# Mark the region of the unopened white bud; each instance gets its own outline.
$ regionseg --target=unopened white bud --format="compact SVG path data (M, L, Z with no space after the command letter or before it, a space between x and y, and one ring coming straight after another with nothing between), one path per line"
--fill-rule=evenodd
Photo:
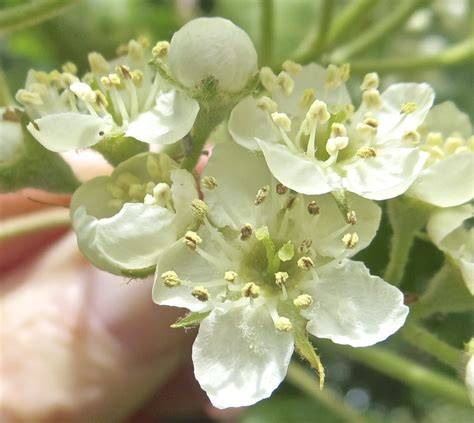
M257 73L257 54L251 40L245 32L230 21L222 18L216 17L212 18L198 18L189 22L173 35L169 48L168 57L170 69L177 81L189 88L195 88L203 81L211 77L217 81L220 89L227 92L237 92L245 88L249 81Z

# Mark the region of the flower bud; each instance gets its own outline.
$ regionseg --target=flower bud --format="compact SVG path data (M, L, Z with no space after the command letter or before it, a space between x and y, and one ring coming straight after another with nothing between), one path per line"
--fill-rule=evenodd
M244 88L257 71L257 54L251 40L245 32L230 21L222 18L199 18L191 21L174 34L171 40L168 56L169 64L172 73L177 80L186 87L193 88L197 86L203 81L210 77L216 80L220 89L227 92L238 92Z

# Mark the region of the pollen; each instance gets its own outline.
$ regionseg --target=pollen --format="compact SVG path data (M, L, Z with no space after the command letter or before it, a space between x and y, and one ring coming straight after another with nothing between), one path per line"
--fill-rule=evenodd
M166 287L171 288L176 287L181 285L182 281L174 271L168 271L161 274L161 277L163 281L163 283Z
M350 225L355 225L357 222L357 216L355 211L354 210L347 212L346 219L347 223L352 224Z
M252 228L251 224L247 223L248 224L244 224L240 230L240 237L239 235L240 240L244 241L249 239L251 236L253 232L253 228Z
M236 278L238 277L238 274L235 272L231 270L224 272L224 279L229 282L232 283L234 283Z
M351 249L355 247L357 244L359 240L359 238L358 234L354 232L355 233L348 233L343 236L342 241L346 247L347 248Z
M308 213L312 215L319 215L320 213L320 208L318 204L313 200L308 203L307 208Z
M287 193L289 189L284 185L280 183L279 182L276 186L276 193L280 195L283 195Z
M304 310L310 307L313 303L313 299L311 295L307 294L302 294L293 300L293 302L294 306L298 309L300 310Z
M241 291L243 297L255 299L259 297L260 295L260 289L256 284L252 282L247 282L244 286Z
M281 287L285 285L289 277L289 276L287 272L278 272L276 273L275 274L275 282L277 286Z
M158 41L152 50L152 54L154 58L159 59L165 58L168 54L170 46L169 42L165 41Z
M255 201L255 205L257 206L263 203L267 197L269 192L269 186L267 185L259 189L256 195Z
M193 250L195 250L196 249L198 245L202 243L202 240L200 236L196 233L192 231L187 231L184 237L183 236L183 240L188 247Z
M307 256L303 256L297 261L297 265L300 269L305 270L309 270L312 268L314 268L314 264L313 260L309 257Z
M198 220L203 220L207 215L209 211L209 208L207 204L203 201L199 199L194 199L191 204L191 208L192 212L194 218Z
M359 157L364 159L376 157L376 151L374 148L370 147L363 147L358 150L356 154Z
M274 322L274 326L277 331L284 332L290 332L293 328L293 326L289 318L283 317L278 317Z
M213 190L214 189L218 186L215 178L211 176L206 176L202 178L201 181L203 187L209 190Z
M198 286L192 289L191 295L201 302L205 302L209 300L210 296L210 294L208 290L204 287L202 286Z

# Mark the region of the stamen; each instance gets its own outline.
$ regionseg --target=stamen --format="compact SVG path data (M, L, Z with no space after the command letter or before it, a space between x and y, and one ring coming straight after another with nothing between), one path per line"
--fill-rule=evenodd
M383 106L383 102L381 98L380 93L377 89L369 89L365 91L364 91L362 96L363 100L363 103L370 109L377 109Z
M238 274L237 273L231 270L224 272L224 279L229 282L233 284L238 276Z
M77 66L72 62L69 61L62 65L62 68L63 72L69 73L74 75L77 74Z
M260 71L260 80L262 84L267 91L272 92L275 88L277 84L276 80L277 78L276 76L271 69L272 68L266 67L262 67Z
M312 259L311 258L307 256L304 256L299 259L298 258L297 265L298 267L303 270L309 270L312 268L314 268L314 263Z
M99 75L104 74L108 72L110 68L109 64L102 55L96 52L91 52L88 56L89 65L92 72Z
M439 132L429 132L427 135L426 139L426 143L431 146L441 145L443 142L443 137L441 133Z
M280 183L279 182L276 186L276 193L280 195L283 195L287 193L289 188Z
M367 73L364 77L364 79L360 87L361 92L368 90L375 89L377 89L379 85L379 78L377 73L375 72L371 72L373 73Z
M253 232L253 230L252 226L248 223L246 224L244 224L240 230L240 234L239 239L243 241L248 240L251 236Z
M290 132L291 130L291 121L287 115L284 113L274 112L270 114L273 121L274 121L276 125L284 131L286 132Z
M271 114L277 112L277 103L267 96L261 96L257 101L257 107L264 111L265 111Z
M206 217L209 211L209 208L207 204L203 201L199 199L194 199L191 204L191 208L193 217L198 220L201 221Z
M218 186L215 178L211 176L206 176L201 179L201 183L203 187L209 190L213 190L214 189Z
M171 198L171 190L168 184L164 183L158 183L153 189L153 195L156 204L163 207L167 205Z
M464 141L462 138L458 137L453 137L453 136L447 138L444 145L444 148L447 153L450 154L457 152L458 148L463 146L464 145Z
M304 310L310 307L313 303L314 302L312 297L308 294L302 294L293 300L293 302L294 306L298 309L300 310Z
M276 273L275 274L275 282L277 286L281 287L285 285L289 277L289 276L287 272L278 272Z
M316 93L314 89L312 88L308 88L303 91L303 92L302 96L299 101L299 105L304 109L308 108L314 101L316 97Z
M209 292L205 287L201 286L198 286L192 289L191 295L197 299L202 302L204 302L208 301L210 297L210 293Z
M277 331L284 332L290 332L293 328L293 326L289 318L283 317L278 317L274 322L274 326Z
M283 92L286 96L290 96L293 92L294 87L295 83L294 81L288 73L284 71L280 72L276 79L276 83L280 86Z
M418 144L420 140L420 134L416 131L407 131L403 134L402 139L404 141L413 144Z
M163 283L166 287L171 288L176 287L181 285L182 281L174 271L168 271L163 273L162 273L161 277L163 281Z
M299 64L290 60L285 60L282 65L282 69L292 76L295 76L301 72L302 68L303 67Z
M267 185L258 190L255 201L255 205L257 206L263 203L267 197L269 192L269 186Z
M24 89L20 89L16 94L16 98L21 104L26 105L33 105L38 106L43 104L41 97L38 93L31 92Z
M376 157L376 151L374 148L370 147L365 147L358 149L358 151L356 153L357 156L364 159Z
M193 250L196 250L197 246L202 243L202 240L200 236L196 233L192 231L187 231L184 237L183 236L183 240L188 247Z
M158 41L152 50L152 54L155 59L161 59L165 58L168 54L170 45L169 42L165 41Z
M260 295L260 288L256 284L252 282L247 282L244 286L241 291L243 297L255 299L259 297Z
M355 225L357 222L357 216L355 211L353 210L347 213L346 219L347 223L352 224L350 225Z
M348 233L343 236L342 241L346 247L350 249L354 248L357 244L359 240L359 237L357 233L355 232L353 233Z
M313 200L308 203L307 208L308 213L312 215L319 215L320 213L320 208L318 204Z

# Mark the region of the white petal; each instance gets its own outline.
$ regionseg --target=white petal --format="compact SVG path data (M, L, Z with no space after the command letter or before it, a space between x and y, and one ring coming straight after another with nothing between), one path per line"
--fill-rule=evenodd
M428 114L423 126L427 131L434 132L441 132L446 137L451 135L457 133L466 139L469 138L472 133L472 126L468 115L460 111L453 102L447 101L433 107Z
M290 152L285 146L278 144L258 140L259 145L264 155L268 166L273 175L284 185L302 194L313 195L323 194L331 191L332 189L322 169L317 161L306 158L302 153L298 154Z
M112 125L106 120L96 116L68 112L45 116L36 120L28 125L27 128L37 141L49 150L57 152L62 152L75 149L85 148L94 145L103 139L103 136L112 129Z
M376 157L366 159L360 158L356 162L345 166L346 172L345 185L348 190L366 198L377 200L383 200L396 197L404 193L410 186L421 171L426 159L426 154L417 149L409 148L387 148L378 149Z
M465 382L468 389L469 398L471 402L471 403L474 407L474 355L471 355L466 367Z
M205 193L205 200L211 208L213 222L221 227L228 226L239 230L244 223L254 224L255 208L254 201L258 190L264 186L271 184L271 175L262 157L234 143L225 143L215 147L203 175L216 177L218 187Z
M383 105L381 109L372 111L373 115L379 122L377 133L377 143L386 143L392 140L397 140L401 138L406 131L416 130L422 124L428 113L434 101L434 93L432 89L428 84L404 83L390 85L382 94ZM416 104L416 109L414 112L407 114L400 113L403 104L412 102Z
M472 181L474 178L474 153L470 152L464 152L451 155L428 167L421 172L406 194L431 204L441 207L450 207L459 205L471 200L474 196L474 185Z
M460 206L444 209L437 209L431 216L427 225L427 230L428 234L435 244L439 246L445 237L462 225L465 220L471 218L473 215L473 207L468 204Z
M316 217L305 213L305 218L302 223L304 228L302 231L307 238L311 238L313 242L312 246L319 254L329 257L340 257L343 253L347 256L352 256L369 245L377 232L380 223L381 211L379 207L373 202L352 194L348 194L348 201L350 209L355 211L357 216L357 223L354 225L348 225L338 208L334 199L330 194L316 197L309 197L308 201L314 200L320 208L320 214ZM356 232L359 237L359 241L353 249L346 249L342 239L345 234Z
M198 335L194 344L192 354L196 377L202 387L206 392L214 406L220 408L248 406L270 396L284 378L293 352L293 334L279 332L274 329L273 322L265 307L248 307L233 308L226 312L215 310L201 323Z
M118 213L111 217L99 219L89 214L84 206L79 207L72 216L73 226L77 236L79 248L87 258L99 267L110 272L120 274L122 269L129 270L146 268L156 265L157 259L163 249L175 241L176 235L172 226L174 214L164 208L157 206L147 206L141 203L126 203ZM106 268L102 267L103 262L109 263Z
M403 294L395 287L385 282L381 278L370 275L368 270L363 263L344 260L339 264L332 263L317 270L319 278L307 292L315 298L313 306L302 313L309 321L307 327L308 332L318 337L331 339L335 343L361 347L368 346L384 340L398 330L404 323L409 310L403 303Z
M246 148L253 150L260 150L256 138L271 142L278 142L281 136L270 119L268 113L262 110L257 107L257 100L252 97L246 97L232 110L228 125L228 129L231 135L236 142Z
M140 141L152 144L171 144L183 138L191 130L199 110L199 106L198 102L178 91L173 90L168 92L163 92L159 94L156 100L156 105L150 110L140 114L128 125L126 135L133 137Z
M314 63L311 63L302 67L301 71L297 75L292 77L295 83L292 95L287 97L282 91L277 91L273 96L274 100L278 103L278 108L280 112L288 113L292 116L299 116L303 115L307 112L307 108L302 108L299 104L301 98L305 90L313 88L315 91L317 99L325 102L329 107L334 106L341 106L353 103L352 102L346 87L342 84L336 88L330 88L326 86L327 73L326 69Z

